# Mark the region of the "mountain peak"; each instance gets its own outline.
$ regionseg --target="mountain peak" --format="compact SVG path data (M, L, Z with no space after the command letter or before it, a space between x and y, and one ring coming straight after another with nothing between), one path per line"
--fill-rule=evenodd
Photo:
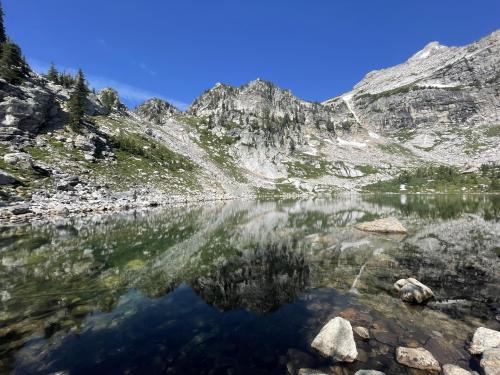
M442 45L438 42L437 41L433 41L433 42L428 43L424 48L412 56L409 60L410 61L414 61L423 60L440 53L446 51L444 50L448 50L449 47Z
M158 98L153 98L146 101L142 104L135 108L134 112L139 116L149 121L159 124L170 118L175 115L180 113L180 110L170 103L162 99Z

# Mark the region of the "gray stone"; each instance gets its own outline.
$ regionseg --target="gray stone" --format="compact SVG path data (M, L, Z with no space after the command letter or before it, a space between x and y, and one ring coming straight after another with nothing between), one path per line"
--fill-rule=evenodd
M417 280L413 278L409 278L407 279L401 279L397 281L394 285L394 287L399 294L400 298L405 302L411 303L415 303L419 304L431 299L434 295L431 289L423 284Z
M485 351L493 348L500 347L500 332L490 329L483 327L478 327L474 333L473 337L469 351L472 354L476 355L481 354Z
M436 360L430 352L423 348L414 348L398 347L396 350L396 358L397 362L403 365L413 368L429 371L434 371L439 372L441 369L439 362Z
M358 354L350 322L345 319L340 317L336 317L329 322L321 329L320 333L316 336L311 345L313 349L317 350L323 356L339 362L352 362L357 359Z
M387 234L406 234L407 232L406 228L395 218L384 218L378 219L373 221L360 223L356 225L357 229L369 232L373 232Z

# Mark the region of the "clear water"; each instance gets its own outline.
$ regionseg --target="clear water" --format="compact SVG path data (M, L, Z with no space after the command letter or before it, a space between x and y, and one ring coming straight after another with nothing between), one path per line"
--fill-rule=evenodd
M336 374L353 374L358 369L378 369L390 374L419 374L395 363L394 352L396 346L426 346L442 364L453 363L476 370L479 362L466 352L467 340L478 325L500 330L500 196L366 195L300 201L216 203L157 211L145 214L111 216L84 222L68 222L38 227L2 228L0 236L0 373L27 374L147 374L288 374L304 367L323 369ZM328 320L339 315L370 329L370 341L357 340L359 359L351 365L334 364L316 355L310 348L310 342ZM399 301L391 286L398 278L414 276L432 288L437 298L426 306L410 306ZM410 230L408 236L390 236L365 233L353 228L357 222L390 216L395 216Z

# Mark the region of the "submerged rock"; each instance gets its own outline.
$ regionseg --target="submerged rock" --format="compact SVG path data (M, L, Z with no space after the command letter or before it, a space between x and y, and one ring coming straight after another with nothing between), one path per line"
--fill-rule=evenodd
M404 302L420 304L435 296L434 295L431 289L417 280L413 278L406 279L401 279L396 282L394 286L400 297Z
M445 364L447 365L443 365L443 375L472 375L472 373L458 366L451 364Z
M335 361L346 362L352 362L356 359L358 355L351 325L349 321L340 317L336 317L326 324L312 342L311 346L325 357L331 358Z
M484 351L483 356L480 363L484 371L485 375L500 375L500 347L495 348Z
M439 363L430 352L423 348L416 348L398 347L396 350L396 358L397 362L403 365L413 368L420 369L428 371L434 371L439 372L441 368Z
M355 226L357 229L369 232L373 232L387 234L406 234L407 232L406 228L395 218L384 218L378 219L373 221L360 223Z
M298 375L328 375L326 372L319 370L304 368L299 370Z
M290 348L287 352L287 366L288 374L293 375L300 373L301 370L309 370L311 368L316 366L316 361L314 357L309 354L302 351L296 349Z
M479 327L474 333L471 345L469 349L469 352L474 355L482 354L485 351L489 349L500 347L500 332L490 329L483 327Z
M353 329L353 330L358 336L364 340L369 340L370 336L369 330L367 328L359 326L358 326Z

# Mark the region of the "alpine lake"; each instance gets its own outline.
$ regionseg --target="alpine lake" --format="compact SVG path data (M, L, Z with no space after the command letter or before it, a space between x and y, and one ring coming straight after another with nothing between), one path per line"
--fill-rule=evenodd
M479 360L466 351L473 331L479 326L500 330L500 195L398 195L370 194L300 200L215 202L182 206L46 224L0 228L0 374L253 374L297 374L300 368L313 368L332 374L353 374L360 369L370 369L392 374L426 374L396 363L395 352L397 346L424 347L443 365L449 363L479 372ZM317 354L310 345L325 323L338 316L369 330L369 341L355 335L358 357L354 363L335 363ZM400 300L393 285L398 279L414 277L432 289L436 297L425 305L411 305ZM407 235L386 235L364 232L354 228L357 223L387 217L395 217L409 230Z

